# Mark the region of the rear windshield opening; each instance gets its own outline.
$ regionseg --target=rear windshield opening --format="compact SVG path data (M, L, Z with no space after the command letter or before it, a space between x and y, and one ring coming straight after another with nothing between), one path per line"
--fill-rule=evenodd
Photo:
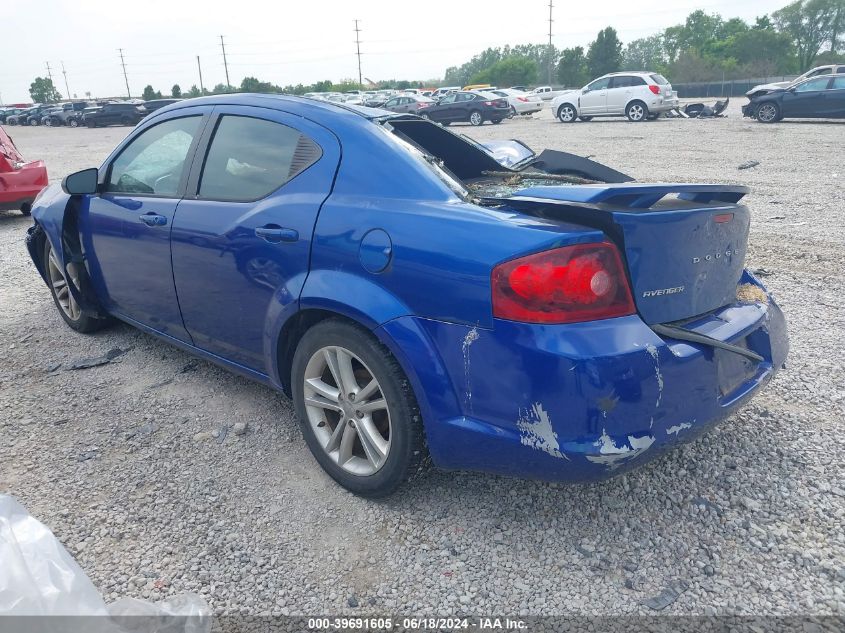
M650 76L651 78L656 84L661 85L668 85L669 83L662 75L658 74L651 74Z

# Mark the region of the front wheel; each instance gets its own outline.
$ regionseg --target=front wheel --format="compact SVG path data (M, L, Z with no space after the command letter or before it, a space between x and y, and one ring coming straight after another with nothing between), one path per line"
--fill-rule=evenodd
M627 105L625 113L629 121L636 122L640 122L646 120L649 115L647 106L642 101L635 101Z
M341 485L356 494L367 497L382 497L390 494L424 465L426 453L421 418L414 394L403 371L391 353L364 329L345 321L330 319L311 328L299 342L294 357L292 371L293 399L304 437L313 455L325 471Z
M759 122L766 123L770 123L777 122L781 117L780 108L775 102L768 102L760 105L756 111L756 117Z
M33 118L29 120L29 125L32 126L37 126L39 125L39 121L37 119Z
M573 122L577 118L577 114L575 109L572 105L568 104L563 104L558 110L557 117L561 122L565 123L569 123Z
M74 128L78 127L79 123L77 119L70 119L68 123L69 126L73 128Z
M476 126L481 126L483 123L483 117L479 111L472 111L470 114L469 121L471 125Z
M73 330L82 333L91 333L101 329L107 324L107 320L94 318L84 314L69 289L67 275L64 268L53 250L49 241L45 239L44 258L44 266L49 281L51 294L62 318ZM71 272L70 277L76 287L79 288L79 276L76 268L79 264L73 263L68 267Z

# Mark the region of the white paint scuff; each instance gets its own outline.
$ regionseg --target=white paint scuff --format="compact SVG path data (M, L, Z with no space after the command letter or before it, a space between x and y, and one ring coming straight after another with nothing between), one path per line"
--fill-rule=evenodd
M569 457L561 452L556 433L553 430L549 416L540 403L534 403L530 409L520 413L517 426L521 434L521 444L546 452L555 457L569 460Z
M675 425L666 429L667 435L678 435L682 431L691 428L691 423L680 423L682 424Z
M462 344L462 349L465 377L465 401L470 412L472 412L472 387L470 373L470 365L469 352L472 345L479 337L477 326L470 329L464 338Z
M653 360L655 368L655 374L658 386L658 394L655 406L656 409L660 406L662 399L662 395L664 387L664 382L659 363L659 353L657 349L654 345L649 343L645 346L647 351Z
M593 444L598 447L600 455L587 456L588 460L594 463L604 464L613 469L618 467L641 454L650 448L655 441L654 437L649 435L641 437L627 436L628 446L623 444L619 445L608 435L606 429L603 429L602 436Z

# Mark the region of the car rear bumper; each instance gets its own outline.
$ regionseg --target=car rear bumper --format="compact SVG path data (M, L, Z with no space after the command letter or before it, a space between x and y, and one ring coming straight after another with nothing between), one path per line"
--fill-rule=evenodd
M423 332L428 342L403 360L421 400L430 453L436 465L449 469L475 470L547 480L584 481L608 478L657 457L666 450L695 438L735 411L766 384L786 359L788 344L784 315L755 279L746 273L742 282L760 289L761 302L733 304L683 326L752 350L765 358L760 364L730 351L658 337L637 315L585 323L562 325L526 324L497 320L491 330L407 317L382 325L381 335L404 337L413 329Z
M48 179L46 167L43 161L35 161L24 164L20 169L6 172L0 172L0 210L18 209L25 202L31 202L48 183Z
M675 97L668 99L654 99L648 105L650 113L661 113L675 109L679 107L679 100Z

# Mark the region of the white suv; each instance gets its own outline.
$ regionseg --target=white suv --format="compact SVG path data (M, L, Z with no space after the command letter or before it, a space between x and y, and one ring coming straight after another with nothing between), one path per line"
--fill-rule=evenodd
M656 117L661 113L678 107L678 97L667 80L660 74L649 72L620 72L605 75L593 81L582 89L565 92L554 99L551 105L552 111L561 122L569 123L579 119L586 121L598 116L625 116L631 121L637 122Z

